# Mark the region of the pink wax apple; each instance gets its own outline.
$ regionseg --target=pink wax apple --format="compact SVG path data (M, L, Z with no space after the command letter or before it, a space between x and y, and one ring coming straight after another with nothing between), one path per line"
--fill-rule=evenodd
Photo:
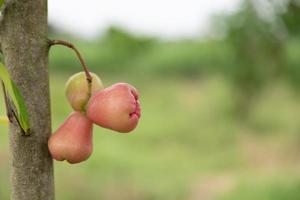
M85 115L79 112L73 112L59 128L55 132L50 138L48 142L49 151L54 159L60 161L66 160L72 164L81 162L89 158L93 150L92 135L93 124Z
M91 121L100 126L106 128L125 133L132 131L137 126L139 119L141 115L141 111L140 104L138 100L139 96L137 90L132 86L126 83L118 83L99 91L93 94L87 105L87 116Z

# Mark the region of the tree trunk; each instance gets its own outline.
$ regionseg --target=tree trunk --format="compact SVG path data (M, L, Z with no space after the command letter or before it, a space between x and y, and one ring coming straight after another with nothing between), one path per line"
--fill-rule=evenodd
M13 80L15 81L25 100L31 123L31 135L28 137L23 136L18 125L15 123L10 124L10 144L11 194L11 200L54 200L53 162L48 151L47 142L51 132L50 101L49 93L48 62L47 21L47 0L6 0L6 8L3 20L0 25L0 42L2 51L5 58L5 63Z

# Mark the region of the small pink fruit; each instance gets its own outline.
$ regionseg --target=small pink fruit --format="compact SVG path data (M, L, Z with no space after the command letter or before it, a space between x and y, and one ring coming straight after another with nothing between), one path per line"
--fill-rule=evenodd
M132 86L126 83L117 83L103 90L96 92L91 98L87 106L87 117L93 122L102 127L107 128L120 132L124 132L124 133L132 131L137 125L141 114L140 104L138 100L138 93L136 89Z
M92 82L91 93L89 94L88 82L87 81L85 72L79 72L70 77L66 84L66 86L65 90L66 96L70 104L75 111L84 111L86 105L88 101L90 96L97 91L103 89L103 85L100 79L96 74L92 73L90 73L92 77Z
M93 149L92 136L92 132L93 126L91 121L87 119L85 115L79 112L73 112L59 128L55 132L50 138L48 142L49 151L54 159L60 161L66 160L72 164L81 162L89 158L91 154Z

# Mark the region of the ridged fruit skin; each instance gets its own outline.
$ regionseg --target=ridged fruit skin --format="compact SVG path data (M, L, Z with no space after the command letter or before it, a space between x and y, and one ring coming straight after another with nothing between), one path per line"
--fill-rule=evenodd
M83 114L79 112L73 112L57 130L51 136L48 142L48 147L53 159L60 161L66 160L72 164L81 162L87 160L92 153L93 149L93 144L92 139L93 135L92 131L93 129L93 125L91 121Z
M83 111L89 99L88 87L88 83L86 79L86 75L85 72L80 72L75 74L69 78L66 84L65 91L66 96L72 108L76 111ZM101 80L96 74L92 73L90 73L92 77L92 85L91 94L92 94L99 90L103 89L103 85Z
M139 119L141 115L141 110L139 100L139 96L137 90L132 86L126 83L118 83L109 87L97 92L91 97L87 106L87 117L94 123L102 127L114 130L119 132L126 133L132 131L137 126Z

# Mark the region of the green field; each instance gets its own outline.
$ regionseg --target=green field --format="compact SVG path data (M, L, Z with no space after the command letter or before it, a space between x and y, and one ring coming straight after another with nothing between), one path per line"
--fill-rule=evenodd
M247 122L238 121L232 112L234 105L234 91L223 77L215 76L189 79L172 77L158 78L130 76L129 74L117 75L100 74L106 87L118 81L130 82L140 91L142 110L142 117L138 128L131 134L120 134L94 126L94 152L89 160L80 164L72 165L65 162L55 162L56 199L61 200L80 200L84 199L93 200L173 200L177 199L188 200L251 200L255 199L268 200L300 200L300 156L299 133L300 103L287 85L283 82L275 83L271 86L266 88L256 100ZM65 99L63 87L65 82L72 73L51 73L51 95L53 130L57 128L69 114L71 110ZM9 168L8 139L7 128L2 126L0 132L0 200L9 199ZM0 113L4 115L3 101L1 101Z

